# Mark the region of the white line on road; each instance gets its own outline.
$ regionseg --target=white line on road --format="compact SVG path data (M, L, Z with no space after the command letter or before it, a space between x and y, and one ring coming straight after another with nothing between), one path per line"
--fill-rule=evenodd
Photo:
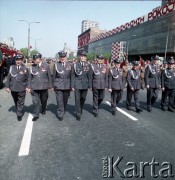
M32 114L29 113L28 119L27 122L24 133L21 145L18 156L27 156L29 153L31 139L33 124L32 118L33 118Z
M137 121L138 119L129 114L121 109L117 107L118 112L119 111L134 121ZM110 105L112 104L108 101L104 101L109 105Z

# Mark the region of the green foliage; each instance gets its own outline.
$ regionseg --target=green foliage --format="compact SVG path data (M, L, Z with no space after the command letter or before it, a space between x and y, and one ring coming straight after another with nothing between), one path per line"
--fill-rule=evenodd
M21 48L20 51L21 51L23 55L27 57L28 56L27 51L28 53L28 49L26 48Z
M27 57L28 55L28 49L26 48L21 48L20 51L21 51L23 55ZM34 49L35 50L31 50L30 53L30 57L33 57L34 54L39 53L38 51Z
M104 58L109 60L111 57L111 53L109 52L105 52L103 55Z
M87 60L95 60L93 59L97 56L93 53L89 52L87 55Z
M35 50L31 50L30 53L30 57L33 57L34 53L35 54L40 52L38 51L34 49Z

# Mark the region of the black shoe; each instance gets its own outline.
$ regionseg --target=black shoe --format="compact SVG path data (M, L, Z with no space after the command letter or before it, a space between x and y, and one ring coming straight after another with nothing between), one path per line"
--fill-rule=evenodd
M42 114L45 115L46 113L46 111L42 111Z
M33 117L32 121L35 121L40 118L38 117Z
M152 111L152 108L151 107L147 107L147 111L150 112Z
M94 117L98 117L98 113L94 113Z
M18 121L21 121L22 120L22 116L17 116Z
M80 116L76 116L76 118L79 122L81 118Z
M132 109L130 107L126 107L128 108L126 109L130 111Z
M161 110L164 111L166 110L165 107L161 107Z
M112 111L112 115L116 116L114 115L116 115L116 111Z
M61 122L63 119L63 117L58 117L58 118Z
M136 112L139 113L143 111L143 110L138 108L137 110L136 108Z
M168 111L173 112L175 111L170 107L168 107Z

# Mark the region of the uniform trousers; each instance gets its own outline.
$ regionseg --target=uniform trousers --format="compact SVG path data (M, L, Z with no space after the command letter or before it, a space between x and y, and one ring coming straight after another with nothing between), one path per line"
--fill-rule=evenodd
M117 111L116 110L116 108L119 102L122 98L123 96L123 90L112 90L111 95L111 107L113 112Z
M129 89L131 88L127 88L127 94L126 105L128 109L129 107L130 109L131 105L132 96L134 96L135 108L138 109L140 108L139 95L139 91L141 90L137 89L133 91Z
M83 107L85 102L88 90L89 89L80 89L82 90L78 89L75 89L75 102L76 112L76 116L79 117L81 116Z
M69 96L70 96L70 90L56 90L58 89L55 90L57 105L57 116L60 118L62 118L65 112Z
M23 114L24 105L26 93L25 91L21 92L17 92L11 91L11 94L13 98L15 105L17 111L16 112L17 116L22 116Z
M161 107L165 107L166 104L166 100L168 96L168 107L171 107L169 108L173 107L174 99L175 89L171 89L165 88L164 92L163 90L162 92Z
M99 106L103 100L105 96L105 89L93 89L93 110L94 108L93 112L96 113L98 113L98 110Z
M159 89L157 88L150 88L148 89L147 90L147 107L150 108L151 108L151 107L155 102L157 100L158 96Z
M31 95L32 96L33 108L34 117L39 117L39 114L42 107L42 111L46 111L47 102L48 98L48 89L44 90L32 90Z

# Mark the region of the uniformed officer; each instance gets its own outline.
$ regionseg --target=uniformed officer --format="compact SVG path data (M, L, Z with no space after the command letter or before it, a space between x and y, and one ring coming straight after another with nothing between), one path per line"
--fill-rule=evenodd
M42 59L42 55L39 53L35 54L34 53L33 58L34 64L30 67L29 74L28 92L32 92L31 93L33 104L33 108L34 116L32 120L35 121L39 118L40 108L42 109L42 114L44 114L46 113L46 109L48 96L48 89L52 89L52 81L50 69L48 64L47 63L43 63L41 57Z
M21 121L22 119L24 106L25 100L26 90L28 78L28 71L24 64L22 63L24 58L23 55L19 54L17 54L15 58L16 64L17 65L12 65L9 70L9 73L7 77L6 87L6 91L9 92L11 91L11 94L13 98L15 105L17 111L16 112L18 121Z
M152 111L152 105L154 104L158 97L158 92L161 87L160 73L159 60L160 59L159 56L155 55L157 56L150 58L152 59L152 63L148 65L147 66L145 70L145 77L144 75L145 81L145 85L147 89L147 111L150 112Z
M66 55L67 53L63 51L61 51L57 54L59 54L59 62L56 62L53 68L53 84L56 96L57 104L57 116L60 121L63 120L63 116L65 112L69 96L70 96L71 84L71 69L72 63L68 61L67 60Z
M88 89L90 86L90 64L86 61L87 55L86 51L82 50L78 52L78 61L74 63L73 67L72 65L71 82L72 91L73 89L75 92L75 97L76 115L76 119L79 120L81 119L81 116L83 108L86 98L88 90Z
M131 110L131 103L132 97L134 94L134 99L136 111L138 113L142 112L142 109L140 109L139 94L139 93L141 86L141 72L139 68L139 61L133 61L132 64L133 65L132 69L128 71L127 76L127 91L126 106L128 110Z
M112 114L115 115L116 115L116 110L117 110L116 108L120 100L122 99L123 95L123 90L125 87L125 79L123 71L123 69L119 67L121 63L119 59L114 59L114 67L109 70L108 83L108 88L110 93L111 91L111 106Z
M168 63L168 67L162 71L161 78L162 97L161 102L161 108L164 112L165 110L166 100L168 96L169 101L168 102L168 111L174 112L173 108L173 104L175 92L175 76L174 63L174 59L170 59L167 63Z
M104 63L104 59L102 55L97 55L97 63L95 64L91 64L90 77L91 81L90 86L91 89L92 87L93 97L93 112L95 117L99 116L98 115L98 111L99 107L105 96L105 88L107 88L107 86L108 80L107 82L108 76L108 72L107 67Z

